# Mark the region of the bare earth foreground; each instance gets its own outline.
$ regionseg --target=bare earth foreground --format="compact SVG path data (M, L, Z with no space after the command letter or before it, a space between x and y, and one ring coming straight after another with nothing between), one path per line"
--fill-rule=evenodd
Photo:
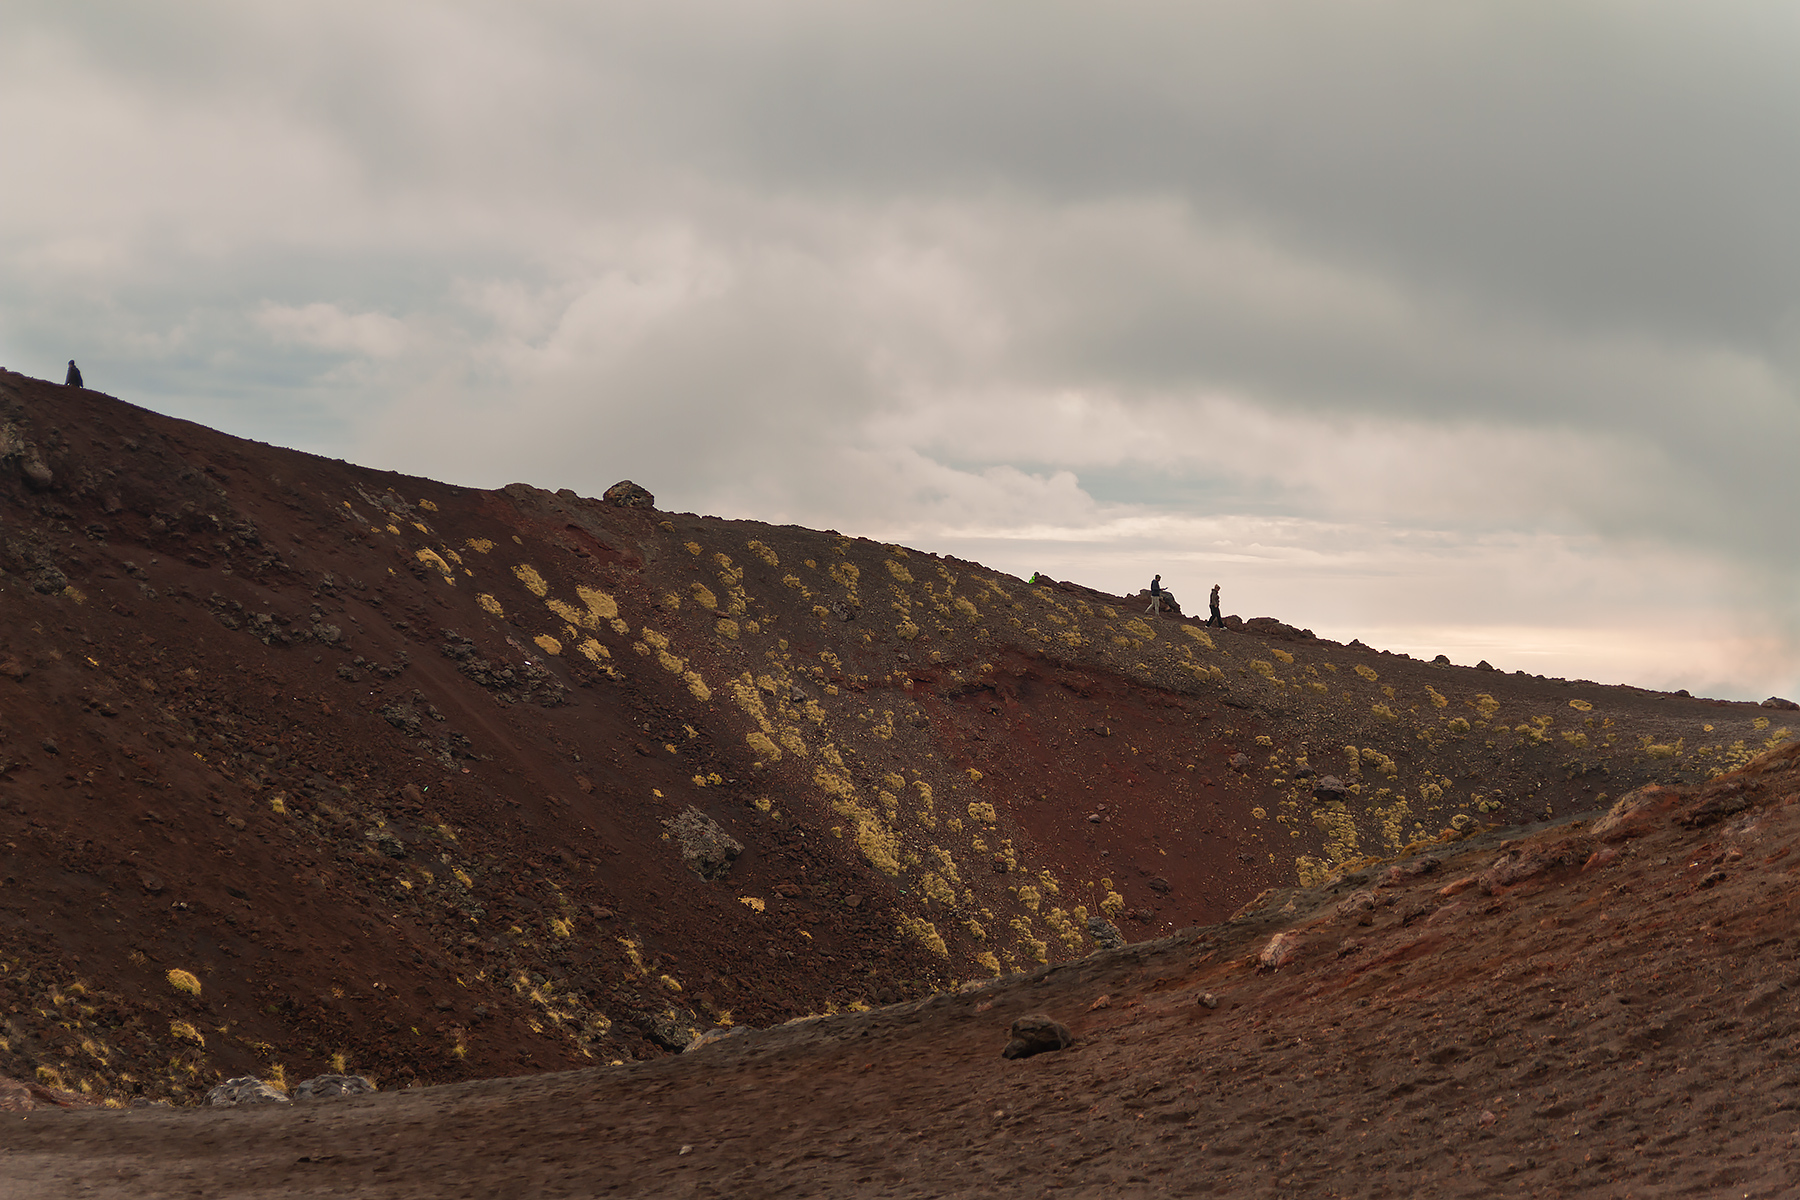
M1788 746L1699 787L1638 789L1603 815L1483 834L1304 889L1267 892L1234 920L919 1001L735 1036L688 1054L625 1066L446 1085L281 1108L0 1113L0 1193L11 1199L75 1196L982 1196L1047 1195L1790 1196L1800 1187L1794 873L1800 866L1800 746ZM1071 1049L1012 1062L999 1057L1011 1021L1044 1012L1074 1030Z

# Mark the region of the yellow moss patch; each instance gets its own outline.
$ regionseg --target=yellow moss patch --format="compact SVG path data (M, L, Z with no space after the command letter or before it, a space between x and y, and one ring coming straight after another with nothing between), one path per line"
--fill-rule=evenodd
M560 655L562 651L562 642L548 634L537 635L533 640L536 645L550 655Z
M504 609L498 600L490 594L482 593L477 596L476 600L479 607L493 615L504 618Z
M167 982L176 990L192 996L199 996L202 991L202 985L197 976L187 970L176 968L168 971L166 975Z
M735 641L739 639L740 633L740 626L736 621L728 618L720 618L715 625L715 630L719 636Z
M577 586L576 591L579 598L597 620L615 620L618 616L618 607L614 598L605 592L584 586Z
M746 544L750 552L763 561L771 568L779 568L780 563L777 553L765 544L758 540L752 540Z
M948 949L942 937L931 922L906 914L901 914L898 919L899 933L912 939L941 957L948 958Z
M902 584L910 585L914 583L914 578L906 567L897 562L890 560L884 560L885 567L896 581Z
M697 604L709 610L715 610L718 606L716 595L704 584L697 582L690 584L690 589Z
M1429 697L1432 704L1435 708L1441 709L1447 706L1448 702L1447 698L1428 685L1425 689Z
M1488 694L1479 694L1472 703L1483 719L1491 719L1496 714L1500 707L1499 702L1492 696Z
M1573 699L1568 702L1570 707L1582 712L1590 712L1594 707L1591 702L1580 699Z
M194 1043L204 1048L205 1044L204 1036L195 1026L188 1022L178 1020L170 1022L170 1035Z
M1294 661L1294 656L1290 653L1280 648L1272 646L1268 648L1270 653L1277 659L1283 663L1291 665Z
M972 802L967 807L968 814L971 819L990 825L994 824L997 819L996 811L992 803L982 802Z
M436 552L429 549L420 549L415 552L416 560L426 563L440 572L444 577L446 582L454 584L454 572L452 567Z
M545 597L548 592L548 584L539 572L533 567L527 564L521 564L513 566L513 573L532 593L539 597Z
M768 736L759 731L754 731L746 735L746 742L762 761L769 763L779 762L782 757L782 752Z
M470 538L464 544L464 548L483 554L489 553L495 545L493 541L483 538Z
M1371 683L1376 682L1378 678L1377 672L1372 668L1364 664L1359 664L1354 667L1355 673Z

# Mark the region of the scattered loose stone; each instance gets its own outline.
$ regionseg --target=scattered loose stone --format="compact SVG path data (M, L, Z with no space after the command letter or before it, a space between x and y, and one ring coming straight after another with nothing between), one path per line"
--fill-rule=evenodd
M1028 1014L1015 1019L1010 1030L1010 1039L1002 1051L1002 1057L1008 1059L1024 1058L1040 1053L1065 1049L1073 1043L1073 1036L1067 1028L1043 1014Z
M1219 1000L1217 996L1209 991L1201 995L1198 1001L1199 1005L1210 1010L1218 1008L1219 1004Z
M1274 935L1259 954L1257 960L1260 967L1269 970L1275 970L1291 960L1298 948L1300 939L1298 934L1292 931L1283 931Z
M389 858L400 859L407 857L408 851L404 842L390 831L383 829L372 829L365 834L366 839L381 853Z
M1524 852L1515 849L1509 851L1488 868L1480 877L1481 888L1489 895L1543 872L1549 864L1543 855L1532 851Z

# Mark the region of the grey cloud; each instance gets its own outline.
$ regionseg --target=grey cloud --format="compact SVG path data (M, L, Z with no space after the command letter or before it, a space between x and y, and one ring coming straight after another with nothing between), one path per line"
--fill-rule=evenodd
M19 2L0 15L0 127L8 131L9 191L0 224L0 358L42 372L77 352L111 391L245 434L480 484L520 478L594 491L629 473L676 505L824 524L1006 538L1037 523L1103 529L1122 512L1275 511L1467 540L1504 528L1598 532L1612 545L1674 545L1696 562L1727 554L1739 613L1792 609L1793 568L1769 560L1799 491L1786 458L1800 431L1800 175L1796 21L1782 8L1744 3L1271 4L486 4L118 5ZM1310 581L1286 558L1269 580Z

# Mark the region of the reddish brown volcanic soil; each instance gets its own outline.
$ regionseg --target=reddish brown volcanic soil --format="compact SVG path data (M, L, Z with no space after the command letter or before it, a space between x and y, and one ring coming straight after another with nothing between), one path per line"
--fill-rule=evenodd
M750 1034L652 1064L461 1084L283 1109L0 1113L0 1171L12 1197L205 1195L414 1197L555 1196L1470 1196L1791 1196L1800 1185L1800 1089L1794 900L1800 803L1799 746L1700 789L1645 788L1604 819L1488 834L1310 889L1280 892L1238 919L927 1000ZM1070 1049L1009 1063L998 1055L1010 1021L1032 1011L1063 1019L1078 1039Z
M0 1104L193 1104L221 1079L251 1073L282 1086L336 1068L366 1073L386 1090L487 1079L472 1090L345 1105L512 1105L493 1077L602 1066L543 1086L599 1102L690 1069L671 1057L701 1031L888 1006L696 1051L693 1078L760 1093L733 1111L765 1167L744 1186L774 1191L781 1156L807 1153L805 1102L782 1081L815 1079L848 1130L854 1083L817 1050L882 1030L889 1068L917 1053L922 1093L863 1082L887 1123L856 1134L906 1163L887 1129L954 1146L1027 1146L1039 1134L984 1117L977 1133L949 1095L988 1096L995 1018L1073 981L1121 993L1112 1009L1056 1008L1083 1036L1076 1053L1006 1066L1015 1082L1104 1057L1094 1031L1157 1008L1132 972L1234 971L1248 944L1293 915L1218 926L1266 889L1337 888L1403 854L1493 854L1494 827L1591 813L1651 780L1696 786L1790 739L1775 709L1438 664L1326 641L1263 618L1223 631L1071 583L1030 583L969 563L837 534L625 507L519 485L488 493L246 442L89 393L0 372L0 1081ZM691 871L666 822L706 816L744 848L725 874ZM1467 915L1450 920L1459 953L1498 962L1536 937ZM1140 943L1197 928L1173 949L1095 958L1091 918ZM560 1144L559 1127L537 1108L503 1118L517 1144ZM1379 1009L1422 1038L1401 1000L1453 984L1426 976ZM961 1039L980 1040L970 1075L930 1076ZM1296 970L1216 984L1280 999ZM1265 1129L1310 1137L1340 1120L1317 1110ZM1125 1021L1114 1070L1153 1071ZM1378 954L1372 941L1308 972L1357 971ZM124 1132L188 1116L96 1114ZM1620 861L1635 889L1670 886L1639 860ZM1225 1041L1215 1051L1285 1056L1281 1042ZM1038 1125L1076 1129L1072 1098ZM1195 1029L1236 1030L1223 1006ZM249 1129L275 1116L209 1113ZM1120 1091L1095 1081L1081 1111ZM1262 1160L1246 1138L1234 1170ZM1245 1075L1242 1112L1263 1103ZM1221 946L1200 964L1195 939Z

